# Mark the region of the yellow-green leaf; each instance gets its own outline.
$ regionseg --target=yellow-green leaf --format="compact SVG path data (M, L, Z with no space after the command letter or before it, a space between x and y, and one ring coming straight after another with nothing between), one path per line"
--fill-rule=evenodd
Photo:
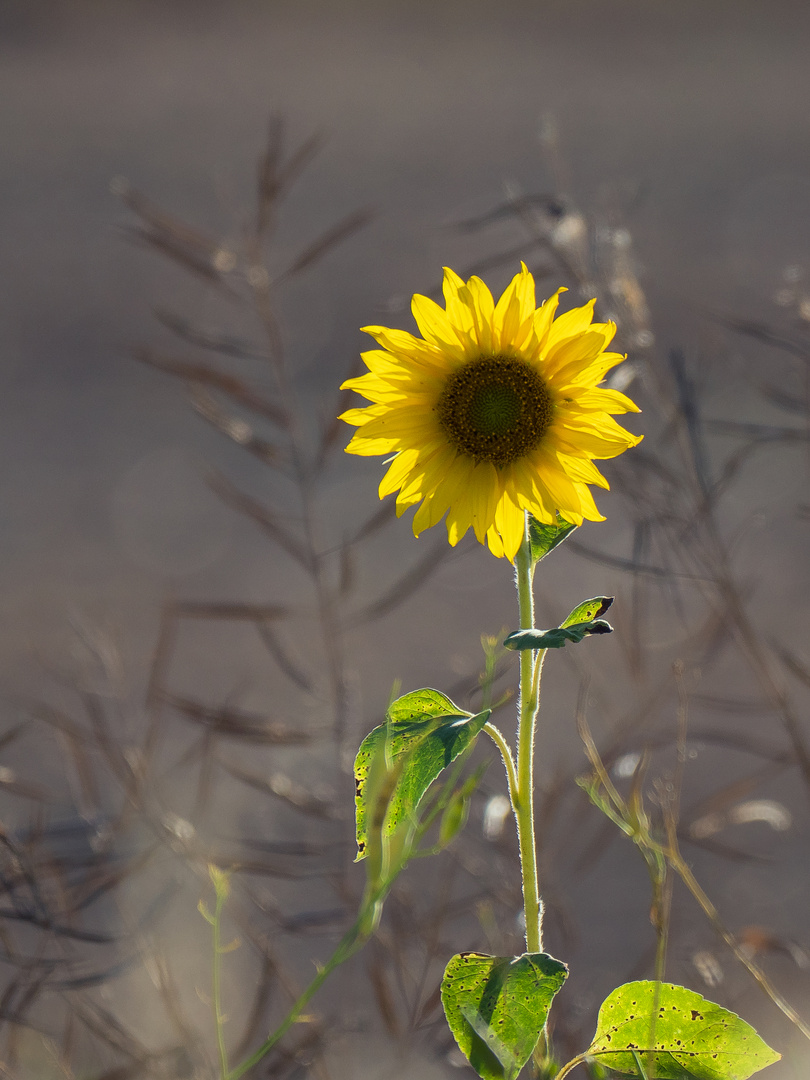
M441 987L442 1002L448 1023L459 1046L472 1066L483 1080L514 1080L533 1052L545 1023L552 1000L567 977L568 967L544 953L527 954L517 957L498 957L469 952L454 956L447 965Z
M577 526L562 519L558 513L556 523L552 525L540 522L531 515L529 519L529 533L532 562L533 566L548 554L568 537Z
M356 756L354 770L356 789L356 835L359 860L365 857L371 815L380 810L371 805L370 781L373 764L381 752L390 761L392 789L386 796L387 806L383 817L375 825L390 837L402 822L415 815L418 805L432 783L449 764L471 744L490 715L490 710L473 715L455 705L449 698L434 689L422 689L402 696L388 708L388 722L372 730L363 741Z
M695 992L674 984L639 981L626 984L611 993L600 1009L594 1040L587 1053L617 1073L629 1076L639 1076L634 1054L639 1056L649 1076L664 1080L745 1080L781 1057L763 1041L752 1027L735 1014L705 999Z

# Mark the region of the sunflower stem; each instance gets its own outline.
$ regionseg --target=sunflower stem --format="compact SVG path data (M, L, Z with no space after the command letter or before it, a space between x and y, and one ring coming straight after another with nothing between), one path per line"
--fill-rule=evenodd
M534 742L540 682L544 651L538 654L526 649L520 653L520 694L518 710L517 755L517 782L511 799L516 820L520 852L527 952L542 952L542 905L539 888L534 820ZM515 559L515 576L518 599L520 629L534 629L534 612L532 583L533 573L527 514L525 518L524 537Z
M517 775L512 755L511 749L504 736L496 726L488 722L483 725L482 731L488 735L498 748L501 754L507 776L510 803L514 806L517 787Z

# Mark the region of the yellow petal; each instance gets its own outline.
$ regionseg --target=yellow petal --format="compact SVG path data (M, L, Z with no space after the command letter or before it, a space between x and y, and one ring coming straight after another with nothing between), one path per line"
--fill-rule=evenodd
M441 307L428 297L417 294L412 299L412 312L421 333L426 340L457 361L461 361L466 354L461 335Z
M546 343L549 350L553 349L559 342L586 332L591 327L595 298L583 306L572 308L555 319L550 329Z
M448 536L448 540L451 546L456 546L468 531L472 522L471 507L467 504L463 504L458 506L452 506L448 509L447 514L446 524Z
M634 436L616 424L613 431L601 425L597 428L566 420L566 423L555 424L553 431L547 437L548 444L558 446L563 452L576 456L581 456L583 452L589 457L600 459L615 457L641 441L642 436Z
M467 305L459 296L459 292L465 288L465 282L449 268L445 267L444 272L443 288L447 317L456 329L462 332L463 340L468 341L473 329L472 313Z
M465 301L470 311L473 324L472 336L484 355L491 354L496 347L493 341L492 327L494 312L494 302L491 292L479 277L472 276L469 280L464 289L459 291L459 298Z
M510 487L514 500L521 509L527 510L540 521L551 525L555 520L556 507L547 490L539 484L535 470L525 461L514 463L512 484Z
M559 297L561 293L567 291L563 286L556 291L554 295L544 302L541 308L537 310L534 316L534 330L538 344L538 349L545 348L554 317L559 303Z
M463 279L454 271L448 267L443 267L443 294L447 304L452 299L456 299L460 290L464 287L465 283Z
M535 307L535 294L534 279L522 263L521 273L517 274L502 295L495 308L493 318L493 346L496 351L516 351L520 349L532 329Z
M525 532L525 513L504 493L496 509L495 525L500 535L505 556L513 562L516 554L523 540Z
M424 373L424 365L412 361L408 356L396 356L382 349L362 351L361 357L369 371L382 377L415 377L417 373Z
M416 454L405 476L397 483L401 470L391 467L380 485L380 498L391 493L401 486L403 499L411 500L411 496L417 495L416 501L434 489L444 475L447 469L451 467L456 456L455 451L448 447L445 439L437 440L425 444L416 451L408 451Z
M610 486L607 480L599 471L589 458L581 457L575 457L557 451L557 457L566 473L575 483L594 484L609 491Z
M470 459L457 457L451 466L441 471L434 470L430 494L415 515L413 526L415 535L419 535L423 529L435 526L454 505L461 498L474 464Z
M378 326L362 327L362 332L369 333L389 353L397 357L401 357L429 370L449 371L453 369L452 358L444 350L405 331Z
M610 369L626 360L626 355L608 352L601 352L591 358L582 354L568 360L557 368L552 380L556 388L571 385L591 389L596 387Z
M394 437L403 439L406 445L402 448L417 446L426 439L433 437L438 429L438 422L434 414L418 407L405 406L396 408L384 405L367 407L366 413L374 409L386 409L385 415L378 415L364 424L361 434L367 437Z
M588 389L577 386L570 386L558 392L564 397L570 397L577 409L586 412L603 412L613 414L633 412L637 413L642 410L627 396L616 390L601 388Z
M372 439L362 437L358 431L346 447L344 452L362 456L375 456L385 454L401 449L398 439L380 437Z
M566 508L576 509L578 505L577 492L574 483L570 480L553 451L542 445L538 450L531 455L531 464L536 469L538 486L548 491L552 505L558 510Z
M375 403L389 403L404 402L430 409L434 406L440 395L430 385L414 380L409 384L382 379L370 373L344 382L340 388L355 391Z
M410 507L422 501L424 497L424 493L420 490L408 491L404 488L397 497L396 502L396 511L397 517L401 517Z
M381 500L388 495L393 493L401 488L416 464L418 457L418 449L408 449L397 454L379 485L379 496Z
M504 557L504 547L499 533L494 525L487 531L487 542L489 549L494 556L500 558Z
M542 363L542 374L555 386L571 381L577 374L587 369L598 360L604 349L604 336L598 332L586 331L581 334L564 340L549 348Z
M577 489L580 509L583 517L591 521L603 521L607 519L601 514L597 508L590 490L585 484L576 484ZM581 525L581 521L576 523Z
M479 542L484 543L488 531L493 523L497 504L501 494L501 489L497 471L491 463L484 462L477 464L471 475L467 495L472 507L472 524Z
M373 406L369 406L362 408L355 408L347 410L340 415L338 419L355 426L364 426L377 416L382 415L378 409L375 413Z

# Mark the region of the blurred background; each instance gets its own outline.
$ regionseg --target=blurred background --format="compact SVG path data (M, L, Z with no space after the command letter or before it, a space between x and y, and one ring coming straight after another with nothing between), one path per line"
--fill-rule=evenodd
M574 785L587 767L573 717L580 702L615 780L628 786L647 748L646 792L662 814L675 776L678 709L689 711L680 825L685 853L731 931L805 1017L810 1016L807 892L810 648L807 644L810 304L809 10L805 4L642 0L262 2L4 2L0 7L0 353L3 528L0 532L0 673L4 704L0 800L4 834L2 1039L14 1075L213 1076L213 1040L206 1020L207 926L195 914L208 860L242 867L233 916L245 944L232 962L233 1045L255 1043L350 918L363 874L352 866L351 759L362 736L381 720L393 687L437 686L474 708L483 634L514 627L511 568L472 543L450 554L438 529L415 541L407 523L378 513L379 461L343 456L349 434L331 424L371 322L411 329L410 295L436 292L443 264L502 289L525 258L544 297L566 283L572 305L596 296L629 358L616 377L645 410L627 425L646 436L640 450L604 468L614 489L597 497L608 522L584 527L537 572L538 621L553 626L585 596L615 594L614 634L553 657L545 679L540 779L551 952L572 964L557 1036L569 1057L588 1043L600 1000L623 979L650 976L655 943L644 863ZM445 960L458 949L519 950L517 863L510 825L496 826L502 779L494 762L474 801L467 833L393 898L379 938L348 974L357 996L327 991L312 1023L256 1075L341 1075L456 1074L460 1067L433 995ZM806 1076L808 1048L720 940L685 889L675 888L668 975L743 1013L786 1056L772 1076ZM499 692L515 682L515 669L501 659Z

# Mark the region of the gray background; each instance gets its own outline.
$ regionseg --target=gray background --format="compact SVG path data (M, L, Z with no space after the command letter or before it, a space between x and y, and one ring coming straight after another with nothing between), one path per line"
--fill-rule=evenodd
M163 448L204 455L217 438L201 430L166 383L124 358L130 345L150 338L149 308L171 288L193 316L206 300L152 257L127 249L117 228L129 219L107 187L119 175L183 217L232 239L235 215L249 213L254 165L271 109L288 117L292 141L323 130L329 141L288 206L284 240L297 245L357 206L377 206L380 218L309 279L297 300L301 358L336 378L363 340L355 328L368 322L379 304L435 284L438 267L459 253L447 223L500 202L505 180L529 191L548 189L553 182L536 137L542 115L552 113L558 123L571 189L586 208L607 198L625 204L660 347L700 340L702 306L766 313L784 266L805 260L810 236L810 146L807 135L807 7L798 3L439 3L25 3L5 2L0 11L0 162L3 460L0 589L3 669L14 670L33 643L46 649L73 606L92 607L143 628L164 584L133 562L116 538L114 502L132 467ZM201 494L195 513L218 515Z
M303 402L320 409L365 341L357 328L373 321L408 327L407 297L434 286L443 263L460 269L487 250L450 226L502 201L505 184L526 192L550 191L558 178L583 209L615 214L631 232L656 339L650 362L661 364L671 345L684 347L698 375L707 413L752 419L767 415L755 392L763 373L777 371L775 354L727 335L705 317L708 309L770 320L786 266L806 266L810 252L809 7L801 3L620 2L443 2L16 3L0 5L0 456L0 677L9 688L37 691L52 671L73 673L82 660L80 639L100 628L120 643L126 692L138 701L166 596L276 600L295 596L298 583L248 527L224 510L202 482L207 462L257 483L256 468L191 414L179 389L127 356L137 343L161 339L150 318L151 306L165 302L203 321L222 317L205 290L122 240L130 217L110 191L112 178L123 177L163 206L234 244L251 209L254 170L271 110L285 115L292 144L319 130L328 140L288 203L274 257L280 260L355 207L375 206L378 218L290 289L283 322ZM409 606L395 625L355 636L357 678L364 686L357 729L378 714L394 678L422 686L476 671L479 633L510 623L509 568L476 551L448 564L425 599ZM764 615L798 629L807 582L806 535L780 507L804 499L807 477L797 455L788 469L761 461L728 503L732 525L760 516L740 550L741 569L758 587ZM241 702L261 705L273 691L272 673L258 671L259 653L216 639L198 641L181 675L203 696L238 689ZM630 920L644 921L644 903L621 909L621 891L645 881L637 866L629 879L605 885L606 909L578 899L594 940L607 939L601 977L608 984ZM806 905L806 823L784 838L757 833L752 843L781 846L785 931L802 938ZM373 511L379 463L346 458L330 472L323 505L349 517ZM564 614L565 596L623 590L621 575L569 559L539 592L550 618ZM751 919L775 906L767 873L753 883L731 870L724 881L728 895L750 895ZM414 542L405 523L385 547L374 549L364 588L393 561L412 558ZM537 136L548 115L558 126L566 175L555 178ZM563 666L548 699L571 712L576 668ZM629 539L615 518L597 540L605 549L626 554ZM694 765L695 790L708 790L720 775L714 758ZM663 665L675 659L666 623L653 642ZM554 753L576 755L576 738L548 731ZM786 784L780 794L803 811L800 793ZM141 721L136 707L120 721L135 730ZM504 268L489 277L500 288L512 273ZM599 498L610 520L611 496Z

